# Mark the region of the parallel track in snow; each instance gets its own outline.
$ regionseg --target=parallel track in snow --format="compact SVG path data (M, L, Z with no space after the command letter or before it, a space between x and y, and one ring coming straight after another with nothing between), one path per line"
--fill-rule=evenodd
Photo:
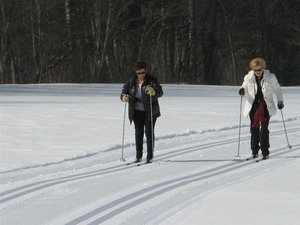
M99 224L107 222L116 217L129 224L140 224L144 221L151 225L162 221L169 216L195 201L200 199L217 190L251 178L263 172L267 173L272 170L286 165L299 156L298 150L300 143L292 143L294 149L290 150L285 147L273 148L271 152L271 159L257 164L253 161L246 161L234 157L235 152L230 150L236 147L236 130L231 131L220 131L213 134L214 140L199 142L195 139L183 138L171 147L157 152L156 161L152 164L141 168L121 163L109 163L101 165L97 168L89 168L71 173L52 175L51 178L20 180L14 183L12 188L8 188L9 184L2 185L5 190L0 193L0 201L2 209L8 210L27 201L39 202L42 195L52 196L55 190L73 187L85 191L99 183L105 185L113 180L122 180L126 176L136 182L127 187L120 187L120 193L116 187L106 196L101 195L92 197L85 202L81 202L82 208L72 208L51 219L47 219L46 223L53 224ZM179 164L185 163L188 170L178 174L172 173L172 168ZM233 157L213 159L210 155L224 154L224 152L233 153ZM149 179L140 180L140 184L134 179L134 175L139 176L143 172ZM289 135L297 135L300 131L300 126L289 129ZM282 129L271 133L271 137L276 137L284 135ZM249 142L249 136L241 138L241 142ZM195 158L197 154L208 155L203 158ZM225 140L223 132L228 132L229 136ZM212 134L203 134L202 139L207 135ZM251 174L247 173L251 168ZM189 160L190 155L194 157ZM146 215L142 211L147 211ZM77 196L75 192L74 199Z

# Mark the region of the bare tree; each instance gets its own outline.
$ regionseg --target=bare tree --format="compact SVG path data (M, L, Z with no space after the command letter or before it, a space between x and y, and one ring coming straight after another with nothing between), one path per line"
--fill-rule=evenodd
M143 0L75 0L54 0L50 1L38 0L0 0L0 83L36 83L59 82L123 82L132 71L132 65L138 58L147 61L150 72L159 75L163 83L191 83L236 85L240 83L250 60L258 56L266 58L268 65L276 74L283 85L300 84L299 72L300 50L300 18L298 0L284 0L280 1L264 0L247 1L225 0L153 0L149 1Z
M5 79L4 79L5 61L6 63L7 53L7 47L8 49L7 41L8 37L7 36L7 27L6 12L4 2L4 0L0 0L0 7L1 15L2 15L0 19L1 23L1 41L0 46L1 44L0 61L0 83L3 84Z

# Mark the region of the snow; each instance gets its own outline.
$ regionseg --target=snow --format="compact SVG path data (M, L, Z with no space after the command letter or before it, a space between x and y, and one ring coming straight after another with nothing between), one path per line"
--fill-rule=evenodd
M251 155L249 148L249 119L242 117L241 126L240 150L238 152L238 142L240 107L239 87L190 85L171 85L163 84L164 94L160 101L162 115L158 120L156 125L155 162L151 165L125 165L135 159L134 128L129 123L126 110L124 145L124 154L125 162L120 161L122 154L122 135L125 104L120 101L119 96L123 84L45 84L43 85L0 85L0 114L1 184L0 188L1 224L113 224L131 225L150 224L172 224L185 225L189 224L232 225L262 224L266 225L299 224L300 194L300 156L299 152L300 140L300 87L283 87L285 108L270 119L270 131L271 152L269 160L259 162L243 160ZM289 142L293 147L289 150L282 119L283 114Z

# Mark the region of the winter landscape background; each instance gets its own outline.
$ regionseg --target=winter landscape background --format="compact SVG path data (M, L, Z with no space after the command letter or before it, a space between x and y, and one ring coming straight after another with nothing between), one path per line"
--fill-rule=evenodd
M152 165L125 165L135 159L134 126L129 124L126 111L124 149L125 162L120 161L122 150L122 135L125 104L120 101L119 96L123 84L46 84L44 85L0 85L1 157L1 191L0 195L1 211L1 224L113 224L165 224L188 224L233 225L262 224L266 225L299 224L300 200L300 156L299 152L300 140L300 87L283 87L285 107L283 111L289 142L294 148L288 148L280 110L270 121L270 160L260 162L243 160L250 156L249 143L249 119L242 117L240 151L238 149L240 98L237 93L240 87L188 85L163 85L164 95L160 100L162 116L157 120L156 130L155 161Z

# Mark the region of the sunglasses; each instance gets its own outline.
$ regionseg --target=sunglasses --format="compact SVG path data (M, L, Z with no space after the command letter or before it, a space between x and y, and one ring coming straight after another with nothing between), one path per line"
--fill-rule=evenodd
M252 71L256 72L261 72L263 70L261 69L257 69Z
M139 75L143 75L147 73L145 72L138 72L135 74Z

